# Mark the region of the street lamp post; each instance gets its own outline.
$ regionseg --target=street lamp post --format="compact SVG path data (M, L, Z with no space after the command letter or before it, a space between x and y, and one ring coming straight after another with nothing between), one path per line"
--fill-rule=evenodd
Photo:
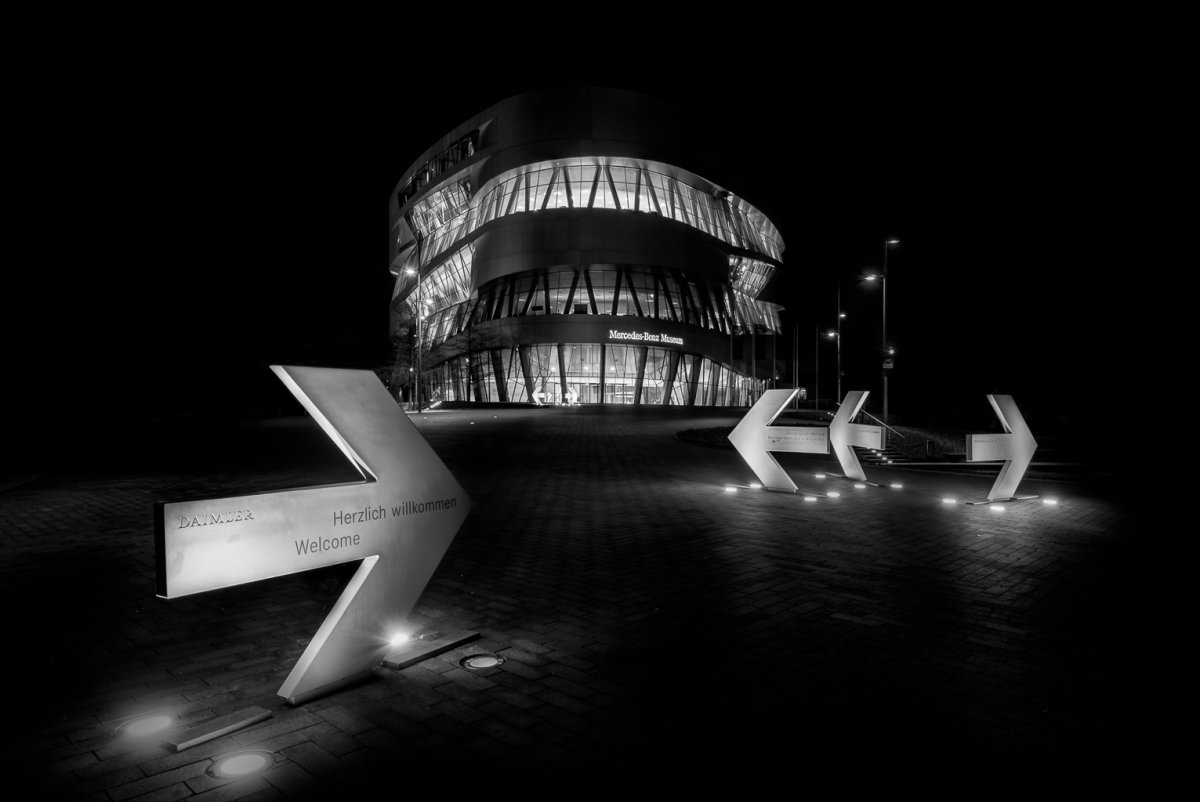
M819 409L819 327L814 327L814 409Z
M836 340L837 340L837 394L836 403L840 403L842 396L842 390L841 386L842 376L841 351L841 329L842 321L846 316L841 307L840 300L840 285L837 289L837 300L838 310Z
M887 424L889 417L889 374L891 358L895 351L889 344L887 334L887 269L888 253L891 247L899 245L900 241L896 239L886 239L884 244L882 273L869 275L864 278L870 281L879 280L882 286L882 336L884 355L882 370L882 388L883 392L882 421Z
M837 357L836 361L837 373L835 406L840 402L841 394L841 370L840 347L840 332L836 330L831 330L827 332L827 338L835 341Z
M418 265L417 269L406 268L405 272L410 275L417 275L417 300L415 318L417 330L416 345L416 380L414 384L416 411L421 412L421 393L423 382L423 376L421 368L422 320L423 311L421 291L421 285L419 239L418 240Z

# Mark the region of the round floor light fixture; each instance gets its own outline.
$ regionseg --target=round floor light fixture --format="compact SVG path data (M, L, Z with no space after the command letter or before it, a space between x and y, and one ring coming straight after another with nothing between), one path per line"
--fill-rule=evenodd
M466 656L460 661L460 665L471 670L485 670L497 667L503 663L504 659L498 655L483 653Z
M135 737L143 737L161 732L172 726L175 717L167 714L155 714L136 717L123 722L118 728L118 733Z
M274 754L265 750L247 750L226 755L216 758L206 771L209 776L222 779L235 779L257 773L271 766L274 761Z

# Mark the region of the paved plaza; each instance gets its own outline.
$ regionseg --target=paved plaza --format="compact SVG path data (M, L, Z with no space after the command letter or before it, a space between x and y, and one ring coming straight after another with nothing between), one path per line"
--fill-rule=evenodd
M1159 694L1144 532L1116 482L1027 478L1020 489L1043 497L991 508L941 502L985 498L993 477L900 469L867 471L882 486L857 489L843 479L813 477L837 464L820 456L778 455L799 486L819 499L749 489L754 476L735 452L679 439L680 430L734 425L743 411L579 407L435 411L410 417L473 500L471 512L418 604L413 621L426 633L477 631L476 641L402 670L380 668L371 680L293 708L275 693L347 581L345 569L326 569L168 601L155 597L153 503L354 480L357 475L311 419L298 417L247 423L166 423L117 452L97 454L0 491L0 568L9 716L5 756L43 798L118 800L339 798L434 793L483 799L623 793L651 786L692 793L729 786L753 797L785 784L793 796L806 786L928 788L966 775L975 787L1048 773L1086 788L1140 780L1153 744ZM148 711L166 712L181 730L254 705L271 712L265 721L180 752L117 731L123 720ZM213 758L245 747L270 751L272 764L263 772L235 780L212 776ZM474 653L497 655L502 664L475 672L460 663Z

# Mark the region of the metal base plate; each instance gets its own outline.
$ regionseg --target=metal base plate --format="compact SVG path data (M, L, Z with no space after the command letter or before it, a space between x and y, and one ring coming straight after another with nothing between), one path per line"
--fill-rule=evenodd
M205 721L191 727L185 731L162 740L163 746L175 752L180 752L271 718L273 714L260 706L251 706L217 718Z
M453 631L439 631L434 638L429 639L415 638L388 653L383 660L383 665L388 668L402 669L480 638L479 632Z
M882 485L865 479L861 480L857 480L844 475L826 471L826 476L841 479L852 482L864 484L874 487L882 487Z
M998 499L988 499L977 501L970 501L964 503L967 505L980 505L998 503L1004 503L1035 499L1039 497L1038 495L1022 495Z

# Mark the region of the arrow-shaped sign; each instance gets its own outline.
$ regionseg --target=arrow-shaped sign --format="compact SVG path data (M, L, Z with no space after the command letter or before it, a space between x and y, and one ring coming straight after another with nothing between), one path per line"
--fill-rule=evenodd
M542 405L545 398L545 392L541 390L533 392L533 397L537 405Z
M1005 434L972 434L967 436L966 449L967 462L1006 460L987 497L987 501L1013 500L1019 498L1035 498L1036 496L1016 497L1016 490L1038 446L1011 395L988 395L987 398L1004 428Z
M390 647L391 638L406 627L407 618L470 509L470 499L374 374L366 371L271 366L275 372L364 478L362 482L194 501L155 503L158 596L174 598L361 559L362 563L278 692L293 705L333 689L378 667Z
M728 436L734 447L751 468L766 489L794 493L798 488L769 452L815 453L824 454L829 453L829 430L825 427L771 426L773 422L797 393L798 389L767 390Z
M578 393L572 386L567 388L566 396L568 404L573 405L576 403L578 397Z
M882 426L862 424L854 424L850 422L860 411L870 391L848 391L829 427L829 437L836 456L847 478L862 482L867 480L857 456L853 450L853 446L879 449L883 447Z

